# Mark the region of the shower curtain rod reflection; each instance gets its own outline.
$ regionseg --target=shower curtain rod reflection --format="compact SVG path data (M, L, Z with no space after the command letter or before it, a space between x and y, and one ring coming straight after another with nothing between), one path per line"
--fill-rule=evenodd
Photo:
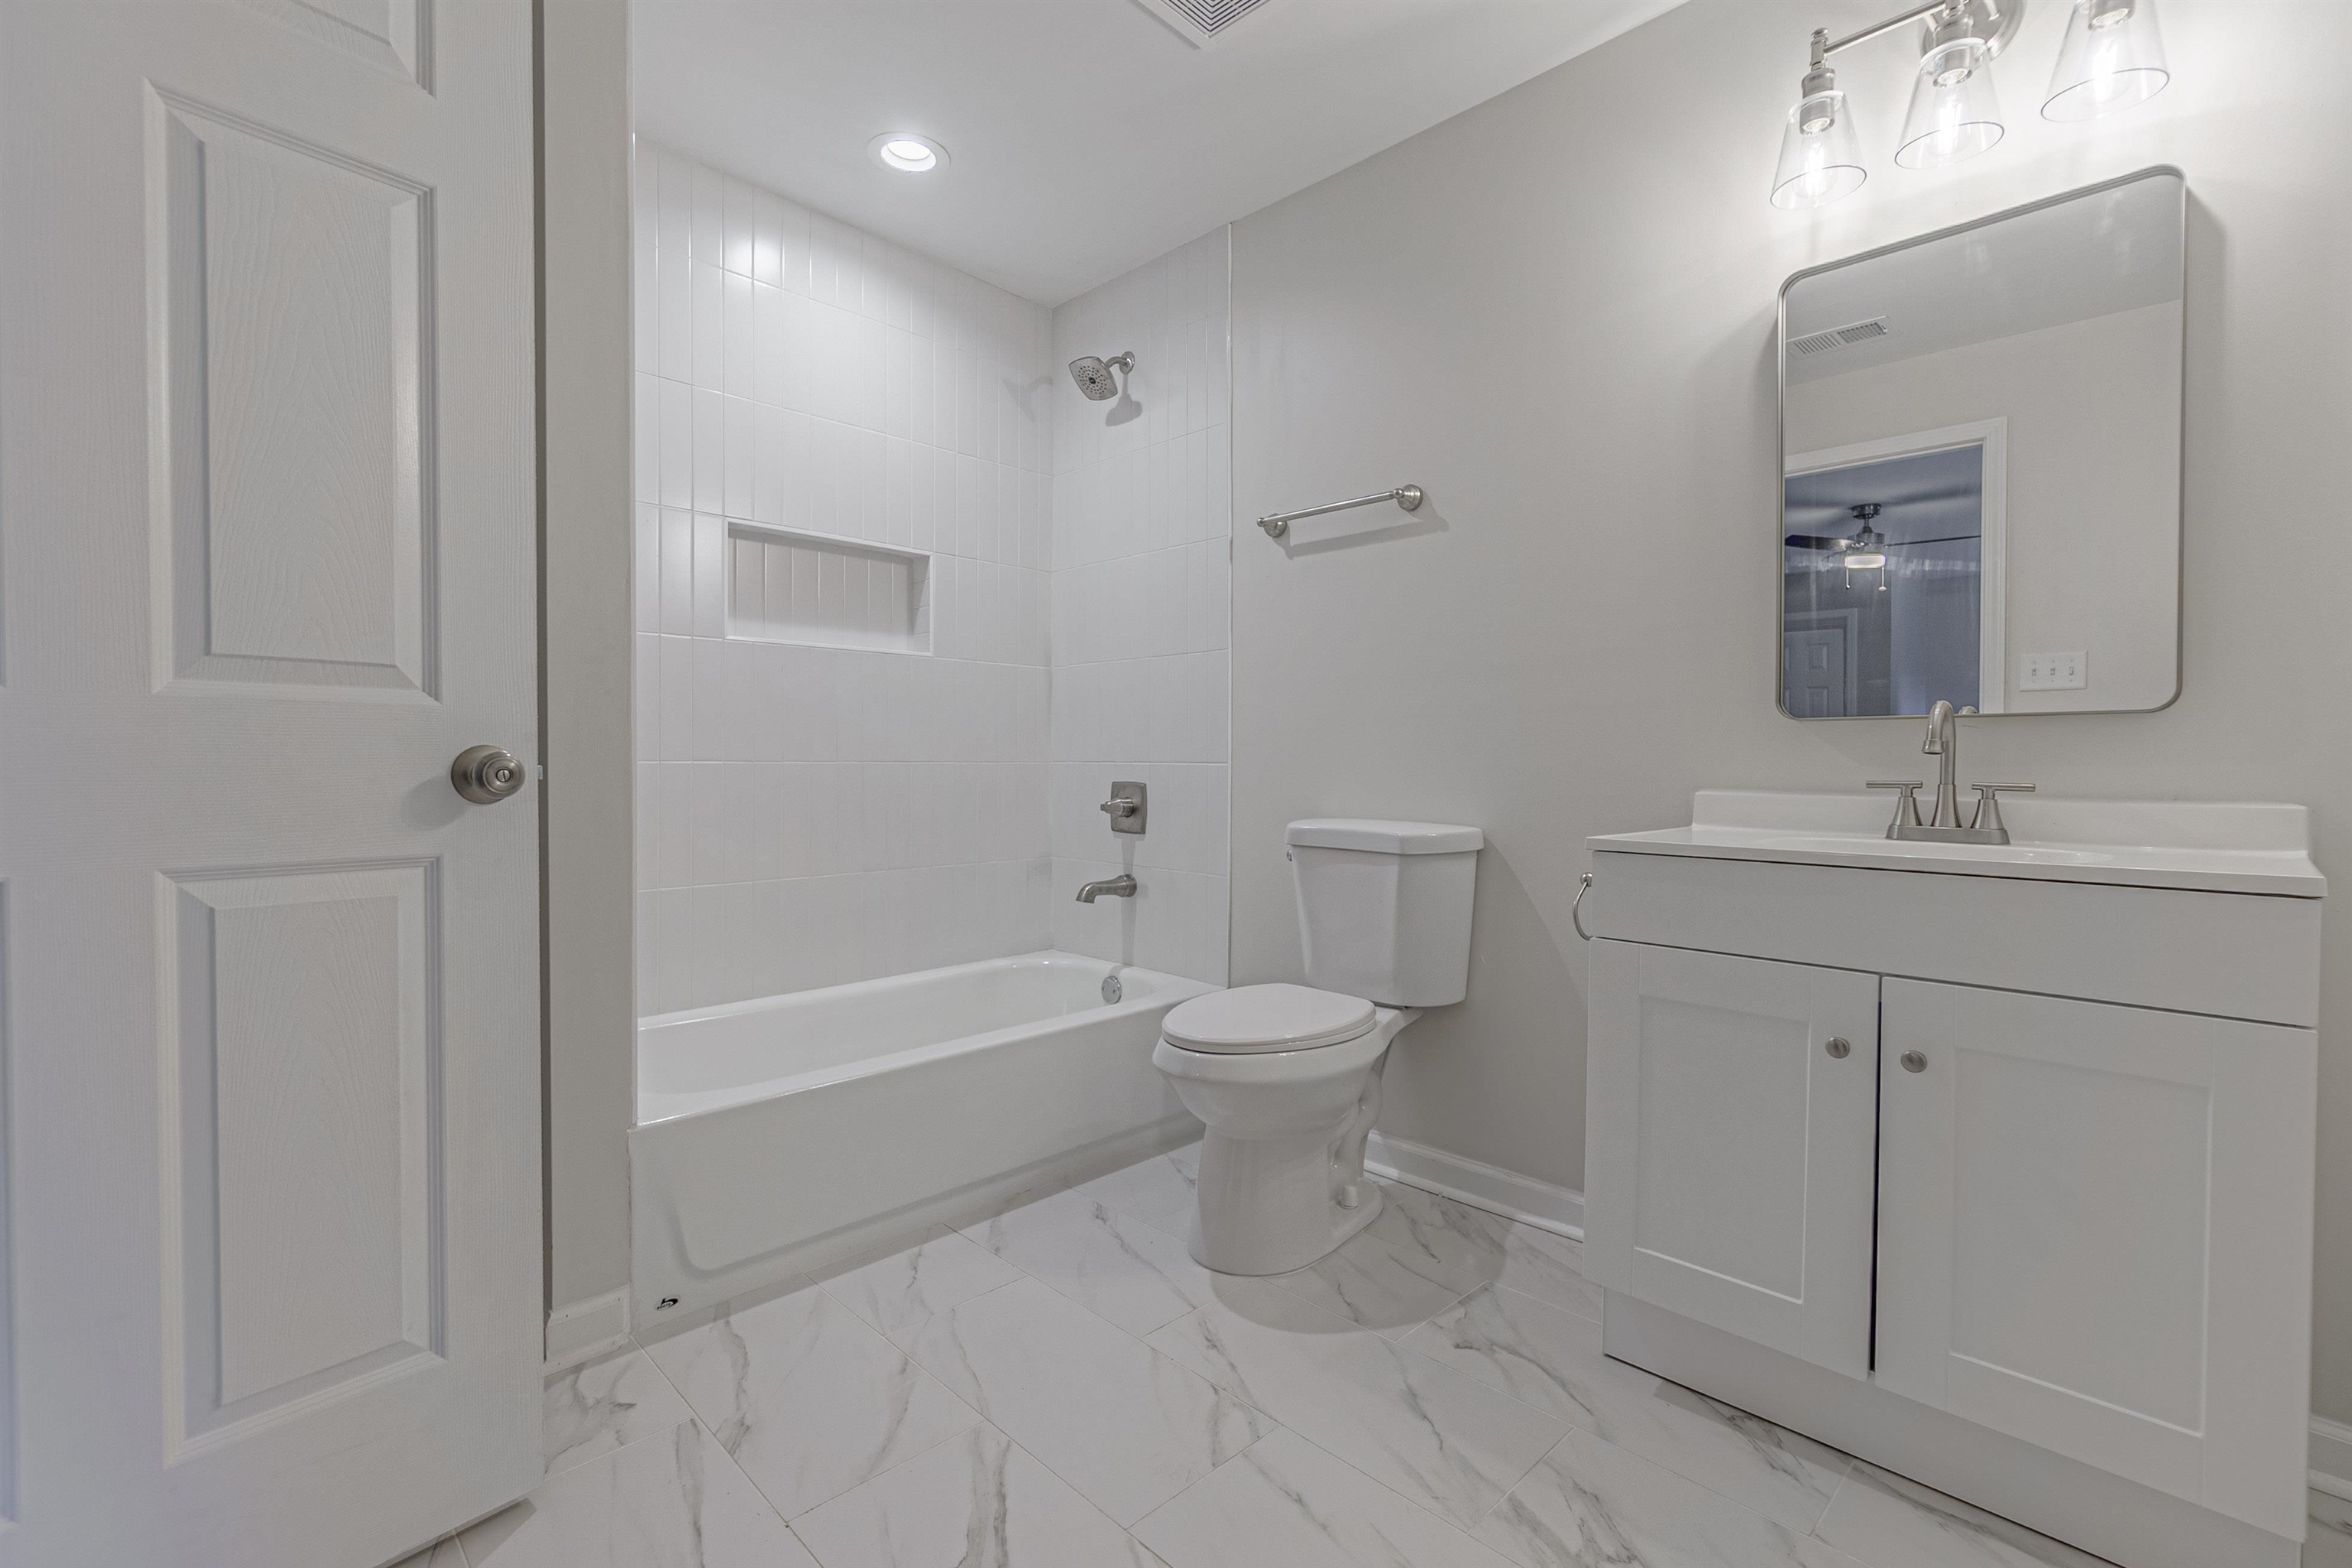
M1268 514L1257 520L1257 524L1272 538L1279 540L1286 535L1290 521L1391 500L1407 512L1416 510L1424 500L1424 491L1417 484L1408 484L1393 489L1320 506L1285 512Z

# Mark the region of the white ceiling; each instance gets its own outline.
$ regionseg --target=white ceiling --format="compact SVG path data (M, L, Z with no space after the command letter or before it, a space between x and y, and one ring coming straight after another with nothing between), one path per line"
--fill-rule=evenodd
M1189 44L1150 0L640 0L633 6L636 125L642 135L1045 304L1056 304L1206 232L1291 194L1548 69L1671 7L1678 0L1269 0L1204 48ZM867 160L867 142L889 131L917 131L949 148L950 165L930 175L892 174Z

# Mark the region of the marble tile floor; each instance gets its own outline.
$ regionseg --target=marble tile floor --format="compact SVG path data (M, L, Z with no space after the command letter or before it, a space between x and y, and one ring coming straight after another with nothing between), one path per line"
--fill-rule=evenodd
M1213 1276L1191 1261L1181 1237L1192 1205L1192 1151L1181 1149L843 1272L747 1303L550 1379L544 1406L550 1478L531 1498L415 1557L400 1568L2097 1568L2096 1559L1601 1354L1598 1292L1580 1274L1578 1243L1408 1187L1387 1185L1381 1220L1321 1264L1270 1281ZM2311 1568L2352 1568L2352 1504L2315 1493Z

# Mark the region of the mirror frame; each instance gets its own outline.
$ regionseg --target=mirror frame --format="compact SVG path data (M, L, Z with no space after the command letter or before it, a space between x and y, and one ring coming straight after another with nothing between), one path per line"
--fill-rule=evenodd
M1775 540L1786 538L1787 452L1786 419L1788 300L1790 289L1806 279L2147 179L2169 176L2179 181L2182 240L2182 390L2175 458L2179 466L2179 507L2174 521L2179 565L2174 581L2174 687L2164 701L2150 708L2047 710L1970 715L1974 717L2052 719L2108 714L2145 714L2163 711L2179 700L2184 686L2187 488L2187 407L2189 385L2186 359L2190 323L2187 226L2189 191L2186 172L2173 164L2157 164L1811 267L1789 275L1777 292L1775 319ZM1794 723L1919 721L1924 714L1848 714L1810 718L1788 711L1783 666L1785 609L1775 613L1769 668L1773 673L1776 711ZM1776 553L1777 576L1785 578L1785 562Z

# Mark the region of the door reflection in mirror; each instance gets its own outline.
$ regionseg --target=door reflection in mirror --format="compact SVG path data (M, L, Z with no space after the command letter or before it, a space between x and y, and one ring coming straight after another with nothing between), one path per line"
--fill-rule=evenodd
M1784 592L1784 701L1790 714L1810 718L1918 713L1941 698L1957 708L1979 706L1985 632L1981 578L1985 444L1975 441L1879 458L1814 465L1792 458L1785 485Z

